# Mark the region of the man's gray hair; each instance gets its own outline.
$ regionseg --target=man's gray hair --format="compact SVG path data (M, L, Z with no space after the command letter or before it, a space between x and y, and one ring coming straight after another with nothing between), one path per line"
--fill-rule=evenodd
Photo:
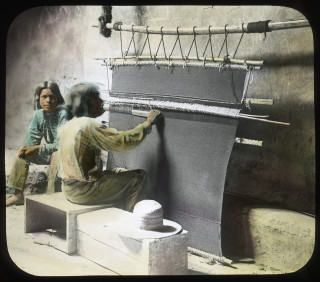
M89 109L91 105L92 100L96 99L100 97L100 93L99 88L96 84L86 82L82 82L73 86L69 91L66 96L65 100L66 100L65 104L69 113L69 118L75 117L89 116Z

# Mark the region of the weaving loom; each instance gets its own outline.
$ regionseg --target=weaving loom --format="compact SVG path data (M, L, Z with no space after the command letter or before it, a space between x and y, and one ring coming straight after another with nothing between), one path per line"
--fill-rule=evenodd
M146 138L144 145L125 153L112 153L108 159L110 167L118 166L130 169L141 168L148 173L147 197L158 201L163 205L165 217L181 224L189 233L189 246L222 256L220 236L221 215L225 178L227 166L236 135L238 119L220 116L214 116L198 113L161 109L164 116L163 124L154 128L152 134ZM221 72L217 69L206 70L199 68L186 69L178 68L171 72L164 68L142 67L138 69L133 67L122 67L113 72L111 98L126 98L126 103L131 98L133 106L137 99L152 100L156 97L172 101L183 102L192 98L192 102L201 102L206 101L207 105L222 103L237 111L243 96L244 84L247 72L243 70L228 70ZM122 130L131 128L145 120L145 118L110 111L110 126Z
M239 119L244 118L285 125L289 123L268 120L268 116L247 115L240 112L250 99L246 97L251 72L259 69L264 64L263 60L258 61L238 59L234 58L245 33L264 33L283 29L303 27L310 25L304 20L275 23L267 21L244 24L240 26L178 28L153 28L146 26L123 25L121 21L111 24L111 8L106 6L104 15L100 19L100 33L106 37L111 37L111 30L120 31L121 58L94 58L98 60L103 60L106 66L112 70L112 87L104 110L110 110L110 126L122 130L129 129L144 121L149 111L155 108L161 110L164 118L153 128L153 132L146 138L143 146L139 146L130 151L123 153L111 152L108 158L108 168L123 167L130 169L144 169L148 174L147 198L156 200L162 204L164 209L164 217L177 222L189 231L189 245L191 249L203 251L216 256L217 260L224 261L221 246L221 216L226 172L228 163L234 142L261 146L262 141L235 138ZM227 44L229 33L242 33L236 49L231 58ZM224 34L225 37L218 56L213 57L212 34ZM180 35L192 35L193 39L187 54L183 54L181 46ZM177 36L170 54L165 50L164 35ZM208 37L203 53L199 55L197 44L197 35L207 35ZM152 53L149 34L157 34L161 37L156 52ZM127 51L122 50L123 46L121 31L131 32L131 39ZM142 49L139 53L135 43L135 32L144 33L145 37ZM271 103L266 98L256 103L263 104ZM226 56L219 56L225 47ZM192 48L197 56L190 56ZM162 54L158 54L162 46Z

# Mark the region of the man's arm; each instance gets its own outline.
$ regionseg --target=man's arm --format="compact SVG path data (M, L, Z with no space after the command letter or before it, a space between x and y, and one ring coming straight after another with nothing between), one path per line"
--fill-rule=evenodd
M32 146L28 147L24 146L20 148L17 154L18 157L23 159L27 159L32 157L39 153L39 152L41 149L41 145L34 145L36 146Z
M151 127L155 122L157 118L160 114L160 111L156 110L152 110L149 114L146 121L144 123L140 124L134 128L126 131L118 131L115 129L103 127L97 127L93 135L94 139L98 144L99 147L105 150L124 151L131 149L139 145L143 140L147 134L151 132Z

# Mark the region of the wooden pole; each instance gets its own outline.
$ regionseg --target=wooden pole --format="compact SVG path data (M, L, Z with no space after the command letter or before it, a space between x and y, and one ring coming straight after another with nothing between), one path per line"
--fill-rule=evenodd
M208 27L203 27L181 28L179 27L175 28L153 27L144 26L128 25L121 24L117 25L117 29L114 29L114 25L110 23L106 23L106 28L114 30L118 30L130 32L146 33L151 34L176 35L201 35L216 34L235 33L252 33L248 31L248 23L240 26L235 26L215 27L210 26ZM268 31L271 31L288 29L308 27L311 26L307 20L291 20L293 21L277 22L268 22L267 29L268 27ZM93 27L98 27L100 26L93 25Z
M222 67L223 59L219 62L201 61L195 61L173 60L128 60L120 58L117 59L105 60L106 67L107 66L111 67L116 66L153 66L163 66L172 67L176 66L183 67L193 67L216 68L220 68ZM231 64L229 63L226 65L232 69L247 70L248 63L243 65L239 64ZM252 68L256 69L260 69L260 66L254 66L253 64Z
M145 60L150 60L154 61L161 60L167 60L167 64L168 63L173 60L184 60L188 62L193 61L197 61L201 62L206 65L207 63L214 62L220 62L218 63L224 62L224 58L217 57L211 58L213 57L193 57L195 56L186 57L182 58L181 56L173 56L167 57L160 55L155 56L151 57L152 56L141 55L143 56L125 56L122 58L113 58L113 60L121 60L132 59L144 61ZM243 64L255 66L261 66L265 63L264 62L263 60L258 61L250 60L246 60L230 58L229 60L231 64ZM107 58L94 58L97 60L107 60Z
M233 262L233 261L222 256L220 256L213 254L205 252L206 251L199 250L195 248L191 247L187 247L188 252L195 255L201 256L201 257L209 259L211 261L217 261L217 262L231 266Z

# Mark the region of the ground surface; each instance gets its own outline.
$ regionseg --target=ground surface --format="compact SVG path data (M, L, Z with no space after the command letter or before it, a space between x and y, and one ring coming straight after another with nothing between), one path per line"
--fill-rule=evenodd
M11 206L6 209L6 226L8 251L13 262L22 270L30 274L38 276L67 276L106 275L117 275L117 274L86 259L78 255L68 255L52 247L46 245L42 245L34 243L32 235L24 233L24 206ZM262 265L257 265L254 263L244 263L234 262L231 266L227 266L216 263L209 262L209 260L195 255L188 254L188 275L213 275L236 274L265 274L276 273Z
M79 255L68 255L52 247L34 243L32 235L24 233L24 206L11 206L6 209L6 235L8 251L13 262L22 270L30 274L38 276L80 276L95 275L99 276L106 275L118 275L110 270L100 266L95 263L84 258ZM228 275L257 274L275 274L279 272L264 265L259 265L255 263L242 263L234 261L231 266L222 265L217 262L211 262L207 259L192 254L188 254L188 275ZM29 172L27 184L26 194L40 192L31 188L37 186L41 188L42 184L36 175L41 171L45 171L46 167L42 166L31 166ZM7 176L12 164L12 160L14 156L15 152L6 150L6 168ZM7 188L7 198L13 191Z

